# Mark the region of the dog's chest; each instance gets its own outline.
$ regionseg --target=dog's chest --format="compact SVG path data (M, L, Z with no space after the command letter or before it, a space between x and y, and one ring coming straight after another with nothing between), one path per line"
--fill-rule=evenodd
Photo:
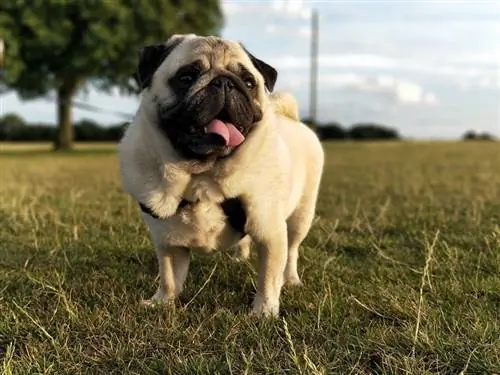
M197 204L207 205L217 207L217 209L221 209L224 215L224 219L235 232L244 235L247 218L247 214L245 206L242 200L238 197L229 197L224 192L220 184L212 178L208 176L195 176L190 182L183 198L187 201L194 203L196 208ZM206 217L201 221L210 221L210 218Z
M184 194L183 198L191 202L195 202L200 201L207 202L220 203L225 200L225 197L223 191L218 183L210 176L199 175L201 176L193 176Z

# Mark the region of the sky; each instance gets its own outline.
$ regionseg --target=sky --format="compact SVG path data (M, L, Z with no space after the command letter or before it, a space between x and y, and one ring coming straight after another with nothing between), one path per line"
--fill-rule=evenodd
M297 97L303 117L309 115L309 99L310 29L311 10L315 9L319 15L318 96L317 119L323 122L334 121L346 126L365 121L383 123L398 130L405 137L417 139L451 139L460 137L467 130L485 131L500 137L500 1L494 0L406 0L402 1L364 0L301 1L297 0L222 0L225 22L222 36L241 41L251 53L275 67L279 72L276 90L288 90ZM88 118L104 124L124 121L113 112L133 114L138 107L138 97L121 97L116 90L112 95L92 90L79 94L77 99L103 110L95 112L74 108L74 120ZM0 114L18 113L28 121L55 123L55 104L47 98L26 102L19 101L15 93L0 96Z

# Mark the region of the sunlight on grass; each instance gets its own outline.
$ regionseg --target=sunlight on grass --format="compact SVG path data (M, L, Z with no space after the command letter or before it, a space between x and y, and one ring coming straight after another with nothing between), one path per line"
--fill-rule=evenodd
M2 152L29 151L51 151L53 147L51 143L37 142L30 143L20 142L0 142L0 155ZM109 142L84 142L80 143L75 143L75 150L86 150L90 151L95 150L112 150L116 149L116 144Z

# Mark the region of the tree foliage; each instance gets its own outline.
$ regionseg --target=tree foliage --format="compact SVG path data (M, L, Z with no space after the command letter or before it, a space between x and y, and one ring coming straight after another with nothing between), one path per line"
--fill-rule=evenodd
M321 140L333 139L345 139L347 136L347 132L343 128L341 124L335 122L331 123L327 123L317 127L316 131Z
M343 128L341 124L337 122L330 122L332 123L317 124L317 125L315 130L321 140L354 140L358 141L369 140L399 140L401 137L395 128L394 129L382 124L372 123L357 123L352 125L348 128Z
M495 138L493 135L486 132L480 133L478 133L472 130L468 130L462 137L463 140L468 141L476 140L487 141L495 140Z
M36 123L26 123L21 117L10 113L0 118L0 141L17 142L50 142L56 134L56 129L52 124ZM74 140L78 142L118 142L124 134L127 124L121 123L114 125L102 126L91 120L83 119L74 124Z
M399 139L400 137L397 130L388 127L384 125L373 123L359 123L353 125L348 131L348 138L356 140L384 140Z
M137 93L138 89L135 74L138 52L143 45L164 40L175 33L217 34L222 26L223 18L219 0L57 0L9 0L0 2L0 34L5 42L5 70L4 81L8 88L13 89L24 99L31 99L45 95L54 90L57 94L57 107L59 131L55 141L58 148L70 148L74 136L71 121L71 102L76 93L89 84L105 91L117 86L123 91Z

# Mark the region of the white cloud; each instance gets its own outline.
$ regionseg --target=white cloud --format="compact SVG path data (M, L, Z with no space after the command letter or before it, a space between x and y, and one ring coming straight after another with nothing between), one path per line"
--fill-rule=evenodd
M403 82L398 82L393 86L394 90L394 95L395 93L397 100L401 103L408 104L421 103L424 95L422 87L412 82L402 81ZM384 85L380 87L385 89Z
M299 35L306 37L309 37L311 34L311 28L308 26L301 26L298 31Z
M346 67L353 68L370 68L391 69L396 68L398 64L397 61L391 58L372 54L322 54L318 56L318 63L321 68L342 68ZM308 56L297 56L287 55L285 56L279 56L272 59L281 69L301 69L309 67L310 61Z
M380 72L399 73L425 74L431 76L440 76L463 88L470 87L483 87L498 88L498 83L500 79L500 62L498 67L489 68L476 64L472 66L458 64L458 61L472 61L473 56L457 58L455 63L440 61L428 61L413 59L400 59L374 54L343 54L319 54L318 61L320 72L332 69L344 69L375 70ZM299 56L295 55L284 55L268 58L280 71L287 70L308 70L310 65L310 57L306 55ZM475 56L477 62L479 60L490 63L495 62L493 55Z
M458 57L453 60L447 61L424 61L426 60L396 58L374 54L352 54L340 53L338 54L320 54L318 57L318 63L320 67L329 68L371 68L391 70L395 69L408 71L446 75L455 75L477 77L485 73L485 69L480 67L465 67L458 64L459 61L467 61L465 57ZM279 64L282 69L295 69L306 68L310 65L309 56L284 55L286 56L277 56L272 59ZM482 61L491 64L496 61L493 56L489 56L475 57ZM500 69L500 58L497 65ZM273 31L278 29L273 26ZM468 61L472 61L470 56Z
M311 14L311 10L310 6L306 5L304 0L272 0L272 8L277 14L284 15L291 17L305 19L309 19Z
M352 85L348 88L364 92L370 92L385 95L390 98L396 103L402 105L437 105L439 102L435 93L429 92L419 84L405 79L401 79L391 76L377 76L373 78L369 77L365 78L364 82L358 85Z
M437 98L435 94L430 92L425 92L423 87L413 82L403 81L399 81L393 86L394 92L398 102L402 104L427 104L425 105L433 104L437 104Z
M494 66L500 67L500 48L495 51L483 52L469 53L465 53L450 57L449 60L450 63L465 64L474 64Z
M309 1L297 0L283 0L261 1L250 0L246 1L226 0L222 3L224 13L228 16L233 17L237 15L246 15L257 12L260 14L267 13L286 18L308 20L311 16L311 8L307 3Z
M275 35L279 36L290 37L297 37L295 36L309 38L311 32L310 27L306 26L302 26L297 29L292 30L289 28L275 24L276 23L266 24L264 30L266 33Z
M423 102L427 104L427 105L436 106L440 104L440 102L436 95L435 94L431 92L428 92L424 94L423 98Z
M271 12L272 10L267 2L251 1L242 1L226 0L222 2L223 11L226 17L232 18L243 15L247 15L251 13L260 12L258 13L267 12Z
M366 84L367 78L358 74L352 73L346 73L344 74L333 74L321 76L320 81L326 85L336 87L361 87Z
M415 82L389 75L382 75L370 76L353 73L345 73L343 74L329 74L321 75L319 79L321 85L318 90L322 91L334 89L346 93L358 93L373 94L383 98L387 99L392 103L405 106L410 105L415 105L436 106L440 104L436 94L426 89L421 85ZM309 83L309 77L306 75L290 74L284 74L281 80L285 84L280 84L280 89L293 90L299 90Z
M222 3L223 9L225 15L230 17L235 15L238 14L241 9L241 6L238 4L233 2L225 1Z

